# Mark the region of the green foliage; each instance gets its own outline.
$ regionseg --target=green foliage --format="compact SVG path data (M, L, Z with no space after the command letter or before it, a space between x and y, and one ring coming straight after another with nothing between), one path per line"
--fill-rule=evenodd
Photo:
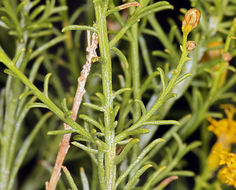
M234 0L200 1L190 0L191 6L201 10L201 19L198 27L189 33L183 33L173 18L165 19L169 29L163 28L158 12L166 11L173 12L174 6L166 1L141 0L135 4L130 3L120 6L124 1L104 0L87 0L85 4L80 2L74 13L69 12L69 1L41 0L1 0L0 5L0 81L1 85L0 94L0 189L8 190L21 189L44 189L45 182L49 180L62 135L71 133L73 138L69 152L63 165L68 166L69 170L65 167L57 188L61 190L67 189L102 190L127 189L163 189L167 186L171 188L171 184L161 184L168 176L179 176L178 186L188 189L215 189L221 186L219 181L210 182L212 171L206 171L206 160L209 152L211 135L206 131L206 116L222 117L221 113L211 111L220 104L227 102L235 102L235 93L232 89L236 82L235 65L226 64L231 60L224 60L221 54L228 53L236 57L236 22L235 17L236 5ZM92 69L85 87L86 92L76 121L71 119L71 109L77 86L77 79L86 61L86 46L84 36L86 30L97 33L99 41L98 59L93 57ZM196 173L184 165L184 161L189 165L193 164L184 156L193 151L201 164ZM207 60L205 55L213 49L222 51L215 57ZM196 183L191 188L184 178L194 178ZM197 45L193 51L188 50L189 41L195 41ZM163 48L152 50L151 45L159 42ZM209 43L221 41L221 46L209 47ZM194 139L190 138L196 131L201 132L201 136ZM72 129L62 129L63 122L69 125ZM179 16L182 20L186 9L181 9ZM184 101L188 102L186 106L173 106ZM30 171L26 174L21 172L25 168ZM4 44L4 39L12 39Z

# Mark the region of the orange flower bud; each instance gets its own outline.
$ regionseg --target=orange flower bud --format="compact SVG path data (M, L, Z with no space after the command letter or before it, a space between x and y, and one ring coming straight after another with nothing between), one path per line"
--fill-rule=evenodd
M231 62L232 56L229 52L227 52L223 54L222 57L223 61L229 62L230 60Z
M200 11L198 9L194 8L191 9L186 12L185 16L182 21L182 29L183 33L189 34L194 28L196 28L199 22L200 18Z
M194 41L187 41L187 50L190 51L194 50L196 46L196 42Z

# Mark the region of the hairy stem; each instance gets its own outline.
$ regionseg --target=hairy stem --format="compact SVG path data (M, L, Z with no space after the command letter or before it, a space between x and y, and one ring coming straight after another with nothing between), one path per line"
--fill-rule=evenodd
M105 124L105 140L108 149L105 154L105 185L107 190L111 190L115 189L116 170L116 166L114 162L116 153L116 146L114 141L115 133L114 129L111 129L113 123L112 118L113 110L112 87L112 76L111 61L110 48L108 38L106 19L106 13L108 5L108 1L94 1L94 5L98 32L100 52L101 56L102 64L102 75L103 91L105 102L104 122Z

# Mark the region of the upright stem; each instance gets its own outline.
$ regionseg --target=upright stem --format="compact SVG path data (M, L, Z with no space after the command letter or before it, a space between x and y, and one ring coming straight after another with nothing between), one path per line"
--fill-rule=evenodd
M133 39L132 38L130 50L131 52L131 68L132 80L133 96L134 100L141 100L140 80L140 68L139 57L138 38L138 22L131 27L131 31ZM141 110L140 105L136 102L134 103L134 107L133 118L134 122L138 121L141 115ZM139 153L139 144L137 144L134 146L134 150L132 153L131 162L135 161L136 160ZM133 176L132 172L131 175L132 176Z
M114 161L116 154L116 147L114 142L115 132L112 128L113 121L112 120L113 110L112 87L112 76L111 61L110 48L108 38L106 19L106 13L108 5L108 1L94 1L94 3L98 33L100 53L101 58L102 62L102 76L103 90L105 101L105 110L104 114L105 130L105 141L107 145L107 150L105 154L105 185L107 190L111 190L115 189L116 167Z
M65 43L66 53L68 57L70 65L70 70L73 76L73 80L77 78L79 76L79 72L78 63L77 65L75 54L73 48L74 50L72 36L72 32L70 31L66 31L65 34L67 37L64 43ZM63 19L62 23L63 27L65 27L69 25L68 10L60 13ZM61 7L62 6L66 6L66 0L60 0Z
M16 79L9 75L8 80L10 81L9 96L5 98L7 98L8 102L6 102L6 114L4 123L3 128L3 136L2 141L0 159L1 157L0 184L0 189L6 189L9 181L9 176L11 171L12 163L14 159L15 149L16 149L15 144L11 144L14 142L14 137L16 138L18 137L14 135L15 125L16 125L16 121L11 118L16 118L16 112L18 104L19 95L22 90L22 86L20 86L20 80ZM25 47L25 43L18 43L17 46L17 50L21 50L20 49ZM18 68L20 67L22 59L22 55L17 62L16 64Z
M139 57L138 40L138 24L134 24L131 29L132 33L133 39L131 42L131 48L130 46L131 52L131 61L132 73L133 95L134 99L141 100L140 91L140 74ZM134 106L134 112L133 114L134 118L134 122L135 122L139 119L141 114L140 107L138 103L135 103Z

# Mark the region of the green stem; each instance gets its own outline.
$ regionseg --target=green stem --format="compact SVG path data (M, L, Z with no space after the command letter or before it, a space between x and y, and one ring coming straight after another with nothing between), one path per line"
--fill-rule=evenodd
M174 73L170 81L165 89L163 89L163 91L156 102L147 113L143 115L140 119L129 128L121 133L116 137L116 138L117 143L120 139L118 138L123 135L125 133L129 131L131 131L139 127L140 125L140 123L147 121L160 107L166 100L166 98L172 91L183 67L185 63L189 52L188 52L186 48L187 46L187 34L184 34L183 37L183 44L182 51L183 51L178 65L176 69L175 68Z
M138 39L138 24L134 24L131 28L133 39L131 42L131 48L130 46L131 56L131 61L132 75L133 93L133 98L139 100L141 100L140 85L140 69L139 58ZM141 112L139 104L137 102L135 103L134 104L134 114L133 112L134 122L135 122L140 118Z
M140 69L139 56L138 35L139 37L138 28L138 22L131 27L132 39L132 41L130 41L131 60L131 68L132 82L133 96L134 100L137 100L140 101L141 99L140 79ZM133 121L136 122L141 116L141 109L139 103L136 101L134 103ZM131 162L135 161L137 159L139 152L139 146L137 143L134 147L134 149L132 152ZM131 173L130 172L130 176L132 176L135 174Z
M104 115L105 131L105 141L107 145L108 149L105 154L105 185L107 190L111 190L115 189L116 169L115 161L116 151L116 147L114 139L115 135L115 131L112 128L113 103L112 92L112 76L111 59L110 48L108 38L106 18L106 12L108 7L108 3L106 0L105 2L99 1L94 1L94 6L95 10L98 33L100 53L102 62L102 76L103 90L105 103L104 107L105 107Z
M183 129L181 132L181 136L184 140L185 139L193 133L197 128L200 123L205 119L205 115L207 111L208 111L210 107L217 99L218 98L220 98L221 94L222 94L226 91L221 91L223 90L219 89L219 83L222 76L224 70L226 66L226 64L223 60L219 63L220 67L216 75L217 76L214 76L213 84L212 86L205 102L202 109L201 108L199 113L195 113L198 115L197 120L183 128ZM224 52L227 52L230 44L230 35L234 34L235 30L234 32L233 26L232 26L228 35L226 41L224 48Z
M3 129L3 134L1 142L1 169L0 178L1 176L0 185L0 189L6 189L9 179L10 172L11 166L11 161L12 159L10 158L11 142L9 139L12 139L13 130L15 125L15 120L12 118L15 118L15 111L16 113L19 91L19 89L15 87L19 86L19 80L12 80L15 82L12 86L13 90L12 89L11 94L12 94L9 99L9 103L6 108L6 115L4 124Z
M117 133L119 133L123 131L125 124L125 122L127 118L128 113L127 108L128 103L130 99L131 93L131 91L128 91L124 93L122 103L120 109L118 123L117 129ZM131 67L127 68L129 69L124 68L125 80L125 88L131 88Z
M29 80L12 62L3 51L4 50L0 49L0 61L4 63L6 67L7 67L32 91L35 96L39 99L54 113L63 121L69 125L73 128L77 130L78 130L79 133L84 136L88 139L93 142L94 141L90 134L83 128L77 123L70 118L65 116L64 112L62 111L48 98Z
M73 79L76 79L79 75L79 71L78 64L76 62L75 52L72 50L74 49L73 44L72 35L71 31L66 31L65 34L67 37L64 43L65 43L66 51L70 64L70 70L73 76ZM65 27L69 25L68 10L60 13L63 19L62 23L63 27ZM66 1L64 0L60 0L61 7L62 6L66 6Z
M6 93L7 99L6 114L3 129L3 136L1 144L1 161L0 182L0 189L4 189L6 188L9 181L9 176L11 171L12 163L12 162L14 158L15 148L16 148L14 143L15 137L15 126L19 125L20 121L16 120L12 119L15 118L17 114L18 101L19 95L22 91L22 85L20 85L20 81L17 79L13 78L10 76L8 77L9 83L8 93ZM25 47L25 43L18 43L17 46L17 50L21 50L20 49ZM16 64L20 69L21 65L22 55L21 55L16 63Z

